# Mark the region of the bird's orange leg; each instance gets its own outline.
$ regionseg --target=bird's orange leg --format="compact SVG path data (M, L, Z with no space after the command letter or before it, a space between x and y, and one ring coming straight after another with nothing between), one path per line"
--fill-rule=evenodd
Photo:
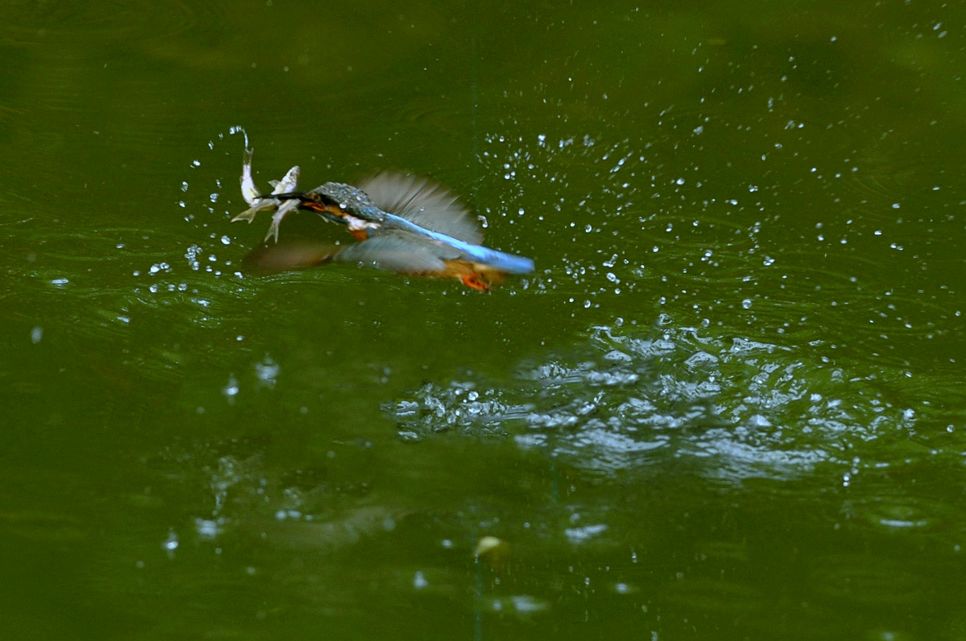
M489 291L490 287L489 283L482 279L479 275L474 273L475 274L464 274L459 276L462 283L466 286L478 291L485 292Z

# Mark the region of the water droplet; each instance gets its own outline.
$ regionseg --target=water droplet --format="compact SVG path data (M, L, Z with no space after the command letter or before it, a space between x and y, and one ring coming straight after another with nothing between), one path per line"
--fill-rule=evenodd
M234 399L238 394L240 390L239 383L234 375L230 375L228 381L226 385L222 390L224 395L230 400Z
M418 590L426 588L429 584L422 571L417 570L414 575L413 580L413 587Z
M259 380L264 384L268 386L274 386L276 383L278 374L280 370L280 366L269 357L266 357L263 361L255 365L256 374Z
M174 552L179 546L179 540L177 534L171 529L162 544L162 548L166 551L170 553Z

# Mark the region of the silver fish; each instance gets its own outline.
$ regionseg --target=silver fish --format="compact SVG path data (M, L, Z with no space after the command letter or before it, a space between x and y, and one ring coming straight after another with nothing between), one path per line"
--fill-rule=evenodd
M251 167L253 152L252 148L244 151L242 173L240 178L241 192L244 199L251 207L232 218L232 222L241 221L252 222L258 212L263 211L274 210L272 222L265 239L273 238L277 243L280 224L287 214L297 209L299 201L289 200L283 201L273 198L262 197L254 183L251 171ZM300 166L292 166L280 181L269 181L273 188L272 194L278 194L296 191L300 170Z

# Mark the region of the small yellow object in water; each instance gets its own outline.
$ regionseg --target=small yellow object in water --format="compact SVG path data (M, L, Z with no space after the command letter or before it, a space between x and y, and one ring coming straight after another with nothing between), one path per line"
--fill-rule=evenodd
M498 573L503 573L506 569L510 554L510 546L508 542L494 536L484 536L479 540L474 553L475 558L477 562L487 567L492 571Z
M507 551L508 545L506 542L494 536L485 536L480 539L473 555L479 558L498 550L501 555Z

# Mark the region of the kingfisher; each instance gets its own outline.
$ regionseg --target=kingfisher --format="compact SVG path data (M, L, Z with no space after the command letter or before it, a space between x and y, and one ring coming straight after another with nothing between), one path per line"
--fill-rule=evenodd
M300 268L332 262L350 262L413 275L457 278L463 285L479 291L487 291L510 274L526 274L534 271L534 262L529 258L492 249L482 245L482 231L478 222L451 192L429 180L399 173L382 173L353 185L336 182L327 182L309 191L295 191L300 168L293 166L281 181L273 181L273 193L264 196L257 192L251 177L251 150L246 150L241 180L243 197L252 207L232 219L252 221L258 211L275 209L266 240L277 239L281 220L294 210L314 212L326 221L343 225L358 242L343 246L302 243L263 248L253 253L252 262L262 267L274 270Z

